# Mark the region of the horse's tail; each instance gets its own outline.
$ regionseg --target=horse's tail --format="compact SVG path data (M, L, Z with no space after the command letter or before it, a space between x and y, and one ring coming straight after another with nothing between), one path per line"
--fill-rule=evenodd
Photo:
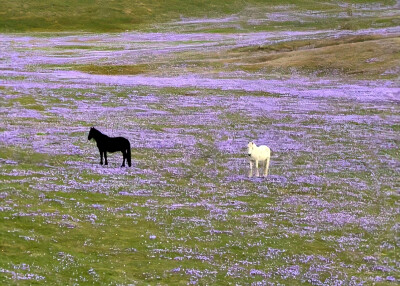
M129 167L131 167L131 149L129 141L128 141L127 156L127 162Z

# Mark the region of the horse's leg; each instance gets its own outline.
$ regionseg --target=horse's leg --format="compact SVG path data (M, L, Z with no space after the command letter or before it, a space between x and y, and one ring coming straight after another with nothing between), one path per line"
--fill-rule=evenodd
M256 177L259 177L259 161L257 160L255 161L256 171Z
M270 160L270 158L269 158L263 163L265 163L264 170L264 177L267 177L268 173L269 166Z
M99 150L100 154L100 165L103 165L103 154L102 150Z
M104 151L105 165L108 165L107 157L107 153L108 152Z
M126 152L122 151L123 158L123 162L121 166L121 167L125 167L125 166Z
M251 160L249 160L249 165L250 167L248 177L251 178L252 176L252 171L253 165Z

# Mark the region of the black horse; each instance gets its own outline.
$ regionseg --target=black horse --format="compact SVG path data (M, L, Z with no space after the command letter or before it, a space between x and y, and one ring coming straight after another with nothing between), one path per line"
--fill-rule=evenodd
M128 139L121 137L110 137L102 133L98 130L93 127L91 127L88 137L88 140L94 139L96 141L100 154L100 164L103 165L103 155L104 153L105 165L108 165L107 156L107 151L112 153L117 151L121 151L123 155L123 162L121 167L125 167L125 159L127 159L128 166L131 167L131 152L130 143Z

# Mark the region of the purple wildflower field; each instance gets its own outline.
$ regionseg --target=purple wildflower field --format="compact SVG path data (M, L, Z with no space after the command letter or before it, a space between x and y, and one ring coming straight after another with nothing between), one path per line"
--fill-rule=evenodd
M143 284L348 285L397 285L400 280L399 238L400 224L400 156L400 85L397 79L358 79L332 75L323 77L296 73L281 75L241 70L233 65L210 67L204 54L224 52L235 48L296 39L321 39L334 36L379 34L400 35L400 27L351 31L260 32L239 34L163 33L0 35L0 205L1 235L0 282L6 284L103 284L118 285ZM120 168L121 154L109 155L109 166L100 166L97 147L86 138L91 125L108 135L128 137L132 146L132 168ZM267 145L273 150L268 178L247 178L246 144L250 140ZM131 75L110 75L80 71L76 65L140 65L155 66L146 73ZM195 20L181 20L190 25L198 25Z

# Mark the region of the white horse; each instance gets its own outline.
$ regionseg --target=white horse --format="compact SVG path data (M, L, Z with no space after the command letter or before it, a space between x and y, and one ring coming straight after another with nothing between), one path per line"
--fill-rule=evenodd
M253 142L249 142L247 146L248 148L249 163L250 165L249 177L252 177L253 165L253 161L255 161L256 171L256 176L259 177L259 170L258 165L260 161L263 162L264 166L264 172L263 176L265 177L268 175L268 171L270 160L270 155L271 153L270 148L264 145L258 146Z

